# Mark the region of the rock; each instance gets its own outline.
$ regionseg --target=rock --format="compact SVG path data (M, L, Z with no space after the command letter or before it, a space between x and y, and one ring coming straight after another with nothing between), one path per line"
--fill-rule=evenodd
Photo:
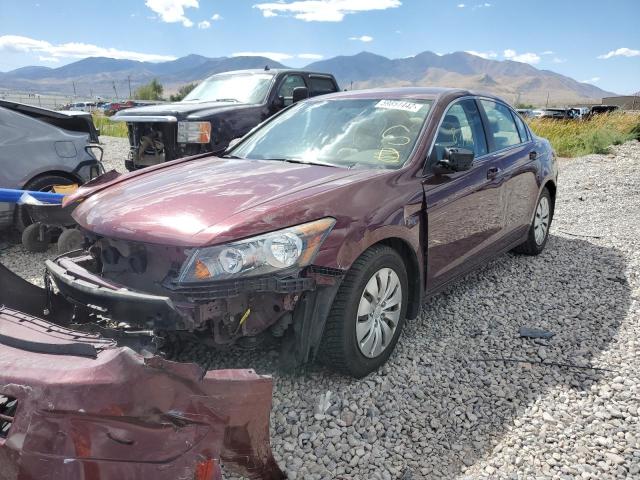
M604 454L606 458L612 462L614 464L623 464L625 461L624 457L621 456L613 453L608 452Z

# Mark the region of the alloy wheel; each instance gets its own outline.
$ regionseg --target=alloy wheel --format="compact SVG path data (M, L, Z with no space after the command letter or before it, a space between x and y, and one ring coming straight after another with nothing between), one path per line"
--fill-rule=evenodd
M399 322L402 304L402 287L397 273L392 268L381 268L368 281L361 296L357 313L356 330L356 337L359 350L365 357L374 358L382 354L391 343Z
M546 196L542 196L537 207L534 222L534 237L537 245L541 245L543 244L547 234L549 226L549 221L550 207L548 199Z

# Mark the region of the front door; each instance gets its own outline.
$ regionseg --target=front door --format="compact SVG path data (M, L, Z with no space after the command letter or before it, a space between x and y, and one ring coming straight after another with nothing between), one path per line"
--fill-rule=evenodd
M438 132L429 160L431 165L442 159L444 149L450 147L469 149L474 152L475 158L471 170L439 175L429 174L424 181L428 220L427 225L427 289L433 291L459 275L493 252L496 244L503 234L504 222L504 211L502 197L502 178L499 159L489 154L489 150L481 116L475 99L467 98L454 103L447 111Z

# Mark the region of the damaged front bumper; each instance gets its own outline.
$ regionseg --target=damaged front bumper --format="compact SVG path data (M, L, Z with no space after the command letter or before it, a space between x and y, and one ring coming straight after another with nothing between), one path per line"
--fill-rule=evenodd
M274 479L285 478L271 454L269 438L269 414L271 406L272 379L247 370L204 371L194 364L173 363L156 356L145 358L100 336L74 331L7 307L0 307L0 454L0 480L133 478L208 480L222 478L222 467L253 478ZM4 290L0 290L0 304L11 303Z
M192 284L178 284L166 279L155 286L154 294L128 288L94 271L92 254L85 252L74 252L46 262L47 277L67 301L95 315L109 318L112 324L155 332L187 332L213 346L232 343L243 337L253 337L268 333L274 336L287 338L287 355L294 353L292 358L286 360L287 364L299 365L312 359L316 354L330 307L343 275L341 270L310 266L301 271L288 272L283 274L224 281ZM49 287L49 296L53 296L53 289Z

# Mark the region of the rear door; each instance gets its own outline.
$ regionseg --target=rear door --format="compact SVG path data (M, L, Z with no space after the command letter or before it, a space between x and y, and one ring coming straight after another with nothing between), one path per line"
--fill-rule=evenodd
M452 104L445 112L429 157L429 164L433 165L443 157L444 148L453 147L468 149L474 152L475 157L471 170L439 175L429 174L424 181L428 220L427 233L428 242L427 263L427 289L433 291L471 268L495 251L495 246L503 234L504 216L499 173L499 160L490 154L480 111L475 98L467 97Z
M503 103L488 99L481 99L480 102L485 120L489 146L490 151L504 181L504 190L503 195L505 218L505 235L502 243L506 246L526 234L529 227L538 192L536 176L535 160L537 155L531 135L521 118L509 107Z

